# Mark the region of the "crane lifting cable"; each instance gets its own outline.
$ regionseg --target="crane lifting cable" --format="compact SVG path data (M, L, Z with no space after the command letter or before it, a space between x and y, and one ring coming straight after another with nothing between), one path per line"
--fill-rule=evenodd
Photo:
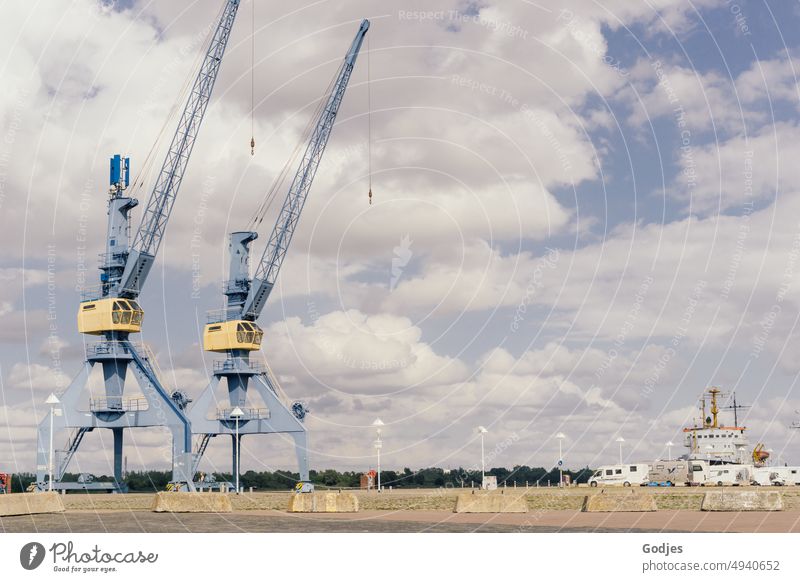
M251 0L251 5L252 9L251 14L251 69L250 73L251 79L251 138L250 143L252 157L254 154L255 143L254 134L254 58L255 50L254 46L255 38L255 0Z
M369 205L372 205L372 199L373 195L372 190L372 127L371 84L371 59L370 38L367 37L367 83L368 111L367 113L368 125L368 181L369 185L368 196Z

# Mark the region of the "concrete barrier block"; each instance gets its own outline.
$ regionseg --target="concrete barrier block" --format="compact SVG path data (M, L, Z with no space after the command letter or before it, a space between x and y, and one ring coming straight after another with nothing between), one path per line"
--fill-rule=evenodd
M346 492L316 492L312 493L296 493L291 495L288 506L288 512L315 513L351 513L358 512L359 508L358 500L354 494Z
M65 510L61 496L56 492L38 492L36 493L26 493L0 494L0 516L8 516L64 512Z
M701 511L783 511L783 497L778 491L733 491L724 489L716 491L709 491L704 494L701 507Z
M228 513L233 511L230 498L227 494L219 493L177 492L166 491L168 492L159 492L155 495L150 509L155 512L190 513Z
M454 513L524 513L528 511L527 503L524 494L492 493L481 492L476 492L472 493L464 493L457 496Z
M630 492L614 493L601 492L596 494L588 495L583 499L582 512L648 512L657 510L654 496L652 494L630 490Z

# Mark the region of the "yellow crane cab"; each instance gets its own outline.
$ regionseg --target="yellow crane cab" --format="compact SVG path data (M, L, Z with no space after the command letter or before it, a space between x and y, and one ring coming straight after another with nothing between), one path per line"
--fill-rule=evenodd
M80 302L77 319L79 332L87 334L98 335L111 331L134 333L140 332L143 319L143 311L136 300L117 298L105 298L91 301Z
M210 323L205 326L203 339L205 351L220 352L226 352L230 350L237 350L254 351L260 349L263 337L263 330L254 322L243 320L232 320Z

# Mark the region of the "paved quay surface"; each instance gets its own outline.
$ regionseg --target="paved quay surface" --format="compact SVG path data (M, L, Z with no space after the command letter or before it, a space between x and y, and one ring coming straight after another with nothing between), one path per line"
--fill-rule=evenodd
M293 514L272 510L261 510L220 514L158 514L147 511L69 511L65 513L0 518L0 532L41 532L144 532L149 533L184 532L189 533L226 532L367 532L374 533L397 532L480 532L493 533L516 532L526 533L574 532L800 532L800 511L777 512L719 513L673 510L645 513L588 514L572 510L536 511L525 514L458 514L442 511L366 511L355 514Z

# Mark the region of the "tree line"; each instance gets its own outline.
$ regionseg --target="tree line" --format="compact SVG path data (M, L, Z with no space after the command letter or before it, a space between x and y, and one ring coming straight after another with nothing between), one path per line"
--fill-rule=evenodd
M472 468L445 469L432 467L415 470L408 468L401 470L382 470L381 475L381 485L385 488L407 489L422 488L455 488L479 486L481 482L481 472ZM495 476L499 486L556 486L559 481L559 470L521 465L511 468L493 468L487 471L487 475ZM291 489L299 479L299 473L290 471L258 471L248 470L240 476L241 487L262 491ZM171 471L134 471L125 474L124 481L130 492L164 491L171 478ZM321 488L359 488L363 472L327 469L319 471L310 470L310 480ZM14 474L12 481L12 492L23 492L36 477L30 473ZM576 471L564 470L564 474L570 476L572 482L585 483L593 472L589 467ZM233 482L231 473L213 473L213 478L218 482ZM109 475L94 476L94 481L114 481ZM66 473L63 481L76 481L79 475Z

